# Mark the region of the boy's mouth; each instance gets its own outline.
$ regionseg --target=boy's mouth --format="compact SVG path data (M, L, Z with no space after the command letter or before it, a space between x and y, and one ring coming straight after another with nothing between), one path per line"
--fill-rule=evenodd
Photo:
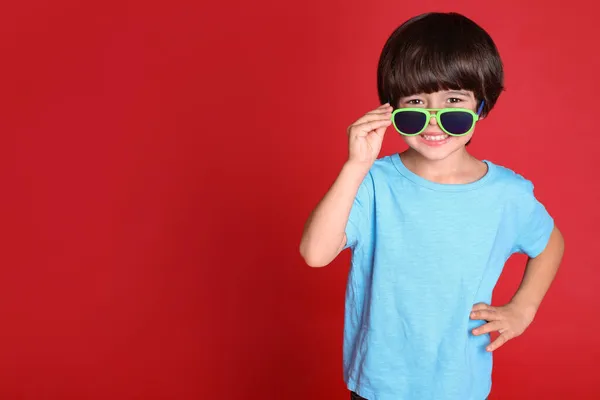
M432 142L442 141L448 138L450 136L446 134L437 134L433 135L423 134L421 136L427 141L434 141Z
M449 142L453 138L451 136L444 133L436 133L434 134L420 134L419 139L424 145L431 147L439 147L444 145Z

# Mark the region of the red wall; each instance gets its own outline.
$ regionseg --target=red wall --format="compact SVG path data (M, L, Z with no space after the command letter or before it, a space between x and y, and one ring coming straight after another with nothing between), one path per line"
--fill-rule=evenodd
M341 355L343 300L349 257L347 252L325 269L309 269L299 257L298 246L304 219L335 178L347 154L345 127L378 104L375 87L377 57L386 38L401 21L427 10L448 10L446 2L214 2L210 4L178 0L165 2L35 1L6 2L0 15L1 75L2 227L0 282L0 399L348 399L342 380ZM600 217L598 171L599 132L598 29L592 1L494 3L482 0L454 2L457 10L475 19L493 35L505 60L507 89L490 118L481 123L471 148L476 155L513 168L535 182L538 195L555 217L566 238L567 250L561 271L529 331L496 352L492 399L600 399L598 317L600 306L598 247ZM509 299L519 282L525 259L511 258L494 296L498 305ZM401 138L388 130L382 156L403 149Z

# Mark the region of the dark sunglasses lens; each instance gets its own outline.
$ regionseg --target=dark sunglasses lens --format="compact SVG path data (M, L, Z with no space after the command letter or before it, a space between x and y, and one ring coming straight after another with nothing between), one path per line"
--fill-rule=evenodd
M473 116L469 113L462 111L452 111L450 112L446 112L440 115L440 122L444 129L449 132L453 134L459 135L464 134L470 130L473 125L474 121Z
M415 111L404 111L394 114L394 122L396 127L401 133L408 134L415 134L421 131L425 127L427 116L423 113Z

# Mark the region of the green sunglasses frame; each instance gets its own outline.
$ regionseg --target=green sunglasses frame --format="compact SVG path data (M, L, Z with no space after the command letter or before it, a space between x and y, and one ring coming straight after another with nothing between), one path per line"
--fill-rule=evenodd
M399 108L394 110L391 116L391 119L395 129L403 136L416 136L422 133L426 129L430 122L432 116L431 112L435 112L436 121L438 126L447 134L451 136L458 137L467 135L473 131L476 123L479 119L479 115L470 109L458 108L428 109L430 108ZM446 113L457 112L457 111L469 113L473 118L473 122L471 127L467 132L460 134L455 134L447 131L441 122L440 116ZM408 134L401 131L395 124L395 115L398 113L407 112L409 111L418 112L426 115L426 119L425 124L419 132L412 134Z

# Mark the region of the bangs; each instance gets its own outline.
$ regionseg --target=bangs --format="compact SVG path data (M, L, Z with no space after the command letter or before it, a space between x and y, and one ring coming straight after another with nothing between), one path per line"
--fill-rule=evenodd
M409 50L404 58L396 61L391 80L396 84L390 85L390 94L393 99L423 93L431 93L444 90L468 90L474 92L476 99L482 99L484 83L478 71L476 60L477 55L467 49L458 52L454 46L441 46L439 42L428 45L416 46Z

